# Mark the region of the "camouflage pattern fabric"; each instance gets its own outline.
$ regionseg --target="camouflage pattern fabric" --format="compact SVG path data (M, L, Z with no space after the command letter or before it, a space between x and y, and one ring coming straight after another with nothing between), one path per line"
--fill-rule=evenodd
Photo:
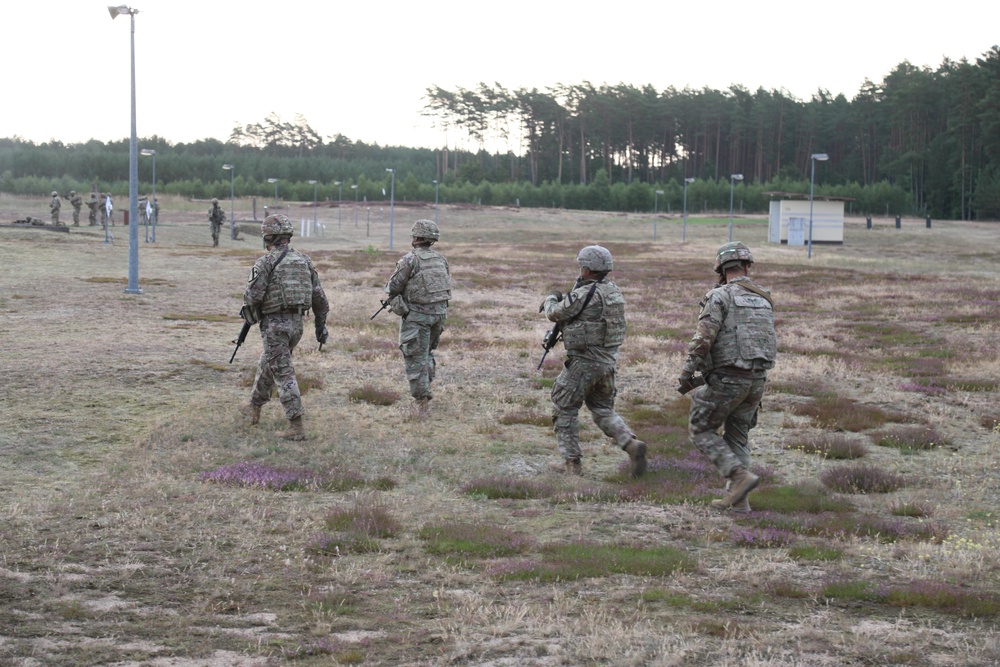
M82 208L83 202L82 196L78 193L73 195L70 201L73 208L73 222L74 226L79 226L80 218L80 213Z
M213 246L218 246L218 243L222 225L225 219L225 215L221 208L217 205L213 205L213 207L208 213L211 226L211 232L213 240Z
M99 198L99 209L101 226L106 227L108 222L107 203L107 197L102 194Z
M412 311L400 321L399 348L402 353L411 396L417 400L428 400L433 397L430 386L435 377L436 364L433 353L438 346L441 335L445 327L446 314L435 315Z
M551 395L553 406L553 422L559 450L564 459L580 459L582 454L579 442L579 409L585 404L590 411L596 425L621 448L625 447L635 435L614 408L616 394L615 377L616 369L614 364L593 361L579 356L568 357L552 388Z
M304 415L300 392L292 361L292 353L303 335L303 325L302 316L297 314L265 315L259 324L263 343L263 349L256 373L250 400L253 405L262 405L269 401L275 386L287 420Z
M706 384L692 392L689 422L689 433L696 448L712 461L723 478L729 477L735 469L741 466L749 469L750 463L749 431L756 423L756 414L765 391L766 375L755 377L736 376L720 372L708 375ZM717 430L725 426L723 436L718 435Z
M50 203L51 221L52 225L56 226L60 226L60 219L61 199L58 195L54 195Z
M86 202L89 210L88 217L89 222L90 226L97 226L97 215L99 203L95 196L90 199Z

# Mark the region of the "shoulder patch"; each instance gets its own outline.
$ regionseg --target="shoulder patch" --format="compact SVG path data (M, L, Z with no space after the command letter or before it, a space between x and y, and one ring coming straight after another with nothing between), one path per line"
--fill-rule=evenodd
M252 283L256 281L260 274L260 269L255 265L251 270L248 279L247 283Z

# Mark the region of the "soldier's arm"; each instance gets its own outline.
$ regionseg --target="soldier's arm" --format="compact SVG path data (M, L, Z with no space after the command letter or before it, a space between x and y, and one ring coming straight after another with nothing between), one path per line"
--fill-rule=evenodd
M413 257L412 253L408 253L398 261L394 272L388 281L384 289L391 298L402 293L413 272Z
M592 284L589 283L585 285L567 293L560 302L553 297L548 299L544 302L545 312L547 319L553 322L563 322L577 316L582 312L584 302Z
M317 272L310 261L310 270L312 286L311 306L317 323L325 323L329 310L329 303L322 286Z
M252 308L256 308L262 304L266 291L271 268L270 255L267 255L257 260L249 275L244 294L244 304Z
M688 346L688 356L683 368L683 373L689 375L702 368L705 360L710 353L721 325L725 317L725 304L720 291L713 291L709 296L700 314L696 330Z

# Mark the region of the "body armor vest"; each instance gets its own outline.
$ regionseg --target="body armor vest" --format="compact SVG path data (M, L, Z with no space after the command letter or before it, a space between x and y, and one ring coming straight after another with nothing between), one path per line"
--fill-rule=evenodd
M774 327L773 311L769 302L764 297L744 289L735 283L718 288L726 291L731 301L725 318L719 330L711 351L712 368L735 366L748 369L752 368L771 369L774 365L776 354L776 339Z
M613 282L605 281L598 283L590 304L572 321L563 327L563 339L566 350L583 350L591 346L618 347L623 343L626 331L625 300L620 290ZM591 285L584 285L588 292ZM585 291L580 298L586 298Z
M415 259L413 273L404 288L403 295L405 300L409 303L423 305L445 302L451 300L451 283L446 261L439 253L428 248L418 248L413 251Z
M270 276L261 308L262 314L269 314L308 309L312 304L312 290L311 267L308 258L290 247L284 258L274 267Z

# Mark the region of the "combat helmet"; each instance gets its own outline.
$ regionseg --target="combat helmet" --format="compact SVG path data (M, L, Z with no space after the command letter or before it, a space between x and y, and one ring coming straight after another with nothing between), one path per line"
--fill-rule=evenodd
M217 198L213 198L212 201L213 204L218 204L218 200L219 201Z
M613 270L613 259L610 251L603 247L598 245L592 245L582 248L578 255L577 260L581 268L586 268L594 272L603 273L609 272Z
M426 219L420 219L415 222L411 228L410 236L413 238L428 239L432 241L438 241L440 236L438 225L434 221Z
M77 194L75 190L70 190L69 194L71 197Z
M741 242L730 242L721 246L718 251L714 271L721 275L726 268L730 268L734 265L743 262L754 263L754 258L748 246Z
M58 192L56 191L52 191L51 196L54 197L58 196Z
M261 224L261 233L262 237L273 236L286 236L291 237L294 232L293 226L290 220L284 214L273 214L267 216Z

